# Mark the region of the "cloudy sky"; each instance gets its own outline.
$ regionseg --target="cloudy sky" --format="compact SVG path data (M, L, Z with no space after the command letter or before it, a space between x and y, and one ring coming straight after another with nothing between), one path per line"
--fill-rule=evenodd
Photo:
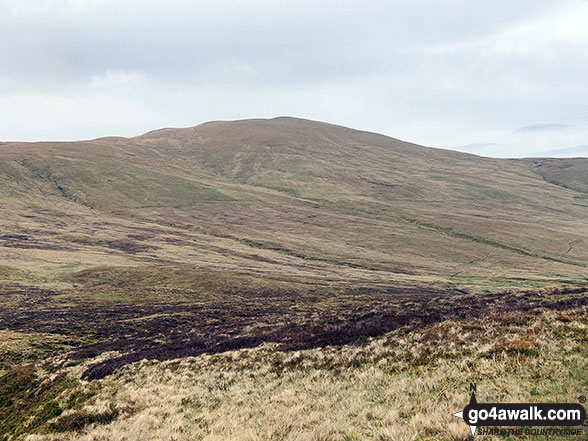
M378 132L424 145L457 149L485 155L513 157L566 148L579 153L588 142L588 1L505 0L387 0L381 1L259 0L0 0L0 140L74 140L110 135L133 136L155 128L190 126L206 121L289 115L325 121Z

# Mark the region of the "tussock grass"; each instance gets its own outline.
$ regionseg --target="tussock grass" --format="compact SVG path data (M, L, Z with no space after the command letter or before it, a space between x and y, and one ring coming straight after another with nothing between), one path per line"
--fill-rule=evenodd
M26 440L318 440L468 440L469 428L451 415L467 403L469 382L477 383L479 401L517 402L574 401L588 386L588 311L584 308L566 311L537 310L488 316L471 320L447 321L407 333L403 328L384 336L368 340L359 346L337 346L293 352L281 352L271 345L250 349L164 362L146 361L127 366L106 379L90 383L97 385L98 391L92 402L80 410L96 416L117 409L132 409L108 423L93 422L82 430L30 435Z

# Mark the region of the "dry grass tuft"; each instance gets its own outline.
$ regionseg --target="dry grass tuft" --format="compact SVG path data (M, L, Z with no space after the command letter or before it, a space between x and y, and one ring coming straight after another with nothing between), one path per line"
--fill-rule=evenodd
M27 436L27 441L72 440L98 441L147 440L291 440L334 441L365 440L468 440L469 428L450 414L466 405L470 381L478 383L478 399L482 401L573 401L585 388L588 377L588 349L580 335L588 327L588 310L583 308L570 311L535 311L494 316L464 321L448 321L408 333L401 329L382 337L369 339L360 346L333 346L287 353L277 351L274 345L165 362L145 361L126 366L104 380L90 382L99 389L94 399L78 410L96 416L117 408L119 415L111 422L94 421L82 430Z

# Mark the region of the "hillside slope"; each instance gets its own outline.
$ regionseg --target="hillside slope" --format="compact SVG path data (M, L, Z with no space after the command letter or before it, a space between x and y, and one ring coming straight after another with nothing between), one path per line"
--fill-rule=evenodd
M257 279L326 284L446 283L467 286L507 286L586 281L588 273L588 182L588 160L501 160L418 146L380 135L313 121L283 118L206 123L192 128L156 130L134 138L103 138L91 141L38 143L0 143L0 280L60 286L114 284L125 278L147 286L183 283L203 286L197 268L225 274L247 274ZM156 272L158 277L144 277L145 266Z

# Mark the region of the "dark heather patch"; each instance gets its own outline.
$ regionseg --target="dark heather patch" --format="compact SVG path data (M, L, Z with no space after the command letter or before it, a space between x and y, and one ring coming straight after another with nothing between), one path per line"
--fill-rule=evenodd
M12 293L20 307L0 310L0 328L29 332L45 332L83 337L95 341L68 352L68 358L74 360L91 358L108 351L120 351L123 355L91 365L82 375L87 379L100 379L110 374L120 367L143 359L154 360L167 360L253 347L266 343L277 343L280 349L286 351L357 343L368 337L375 337L403 327L409 330L448 320L481 317L492 313L523 312L543 308L562 310L588 305L588 288L560 289L546 294L537 292L472 294L459 290L446 290L422 288L391 288L381 290L367 288L341 294L335 294L327 299L321 296L271 292L243 292L233 295L225 295L198 303L171 303L120 305L90 305L56 306L46 301L53 293L40 290L33 294Z

